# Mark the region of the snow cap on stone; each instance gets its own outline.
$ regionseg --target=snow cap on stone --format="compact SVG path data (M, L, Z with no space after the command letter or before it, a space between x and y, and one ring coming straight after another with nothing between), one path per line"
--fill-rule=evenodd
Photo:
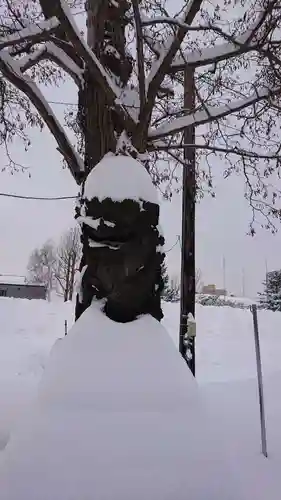
M109 197L114 201L121 201L126 199L130 199L138 201L142 200L156 204L159 204L157 191L152 182L150 175L142 164L138 161L129 156L119 155L115 155L109 152L95 167L90 173L85 183L84 194L84 198L90 200L96 197L101 201Z

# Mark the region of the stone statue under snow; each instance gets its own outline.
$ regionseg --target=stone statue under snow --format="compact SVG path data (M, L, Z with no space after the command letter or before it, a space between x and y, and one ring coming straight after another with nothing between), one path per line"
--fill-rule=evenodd
M162 320L161 293L163 286L161 268L164 258L163 247L164 239L159 230L159 204L156 191L149 174L141 163L130 156L109 153L102 160L88 175L82 196L81 206L77 210L77 218L82 227L83 258L81 264L81 290L77 300L76 315L77 319L91 303L93 298L100 300L104 298L106 315L116 321L125 323L134 320L141 314L150 314L158 320Z

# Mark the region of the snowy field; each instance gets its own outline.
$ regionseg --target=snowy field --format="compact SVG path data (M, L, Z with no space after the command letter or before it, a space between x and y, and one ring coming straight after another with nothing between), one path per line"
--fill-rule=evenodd
M66 318L71 326L73 322L73 306L69 303L65 304L59 299L51 303L40 300L28 301L30 300L0 298L0 403L1 407L0 416L0 450L5 445L10 431L21 412L29 403L36 390L44 368L50 350L56 339L64 335L64 322Z
M281 402L280 398L281 382L281 314L264 311L259 311L259 321L265 392L269 458L265 460L260 453L259 411L258 407L254 343L251 312L225 307L211 307L197 306L197 359L197 378L200 390L207 404L210 425L219 433L226 455L234 457L234 468L244 489L243 499L249 498L273 500L280 498L281 482L280 476L281 456ZM73 304L64 304L58 299L54 302L14 300L1 298L0 303L0 446L3 454L11 430L34 396L51 348L56 339L64 336L64 322L66 318L70 327L73 322ZM164 303L165 316L164 323L176 345L178 340L179 304Z

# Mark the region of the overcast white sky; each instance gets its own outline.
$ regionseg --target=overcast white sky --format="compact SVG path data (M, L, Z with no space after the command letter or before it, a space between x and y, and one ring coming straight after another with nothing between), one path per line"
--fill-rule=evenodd
M220 173L224 167L218 163L214 170L215 174L216 198L207 197L197 205L196 238L196 264L202 271L204 283L216 283L218 287L223 285L223 255L226 263L226 284L229 291L238 295L242 295L242 270L245 269L245 295L253 298L260 288L265 275L265 260L269 270L281 267L280 247L281 241L281 232L274 236L261 228L254 238L246 235L251 214L243 195L243 178L232 177L227 180L222 179ZM58 201L48 202L16 200L0 197L0 232L1 236L0 259L0 274L25 274L28 257L33 248L42 244L48 237L58 241L61 233L73 225L74 201ZM23 164L29 167L28 173L12 174L0 171L1 185L0 191L35 196L67 196L76 195L77 188L70 173L62 168L61 158L56 149L56 145L46 128L42 133L35 131L31 131L32 143L30 151L26 153L19 143L15 143L12 149L14 157ZM167 250L172 247L181 231L181 201L179 195L175 195L173 201L162 203L162 225L165 233ZM59 89L48 89L47 99L76 102L75 90L70 83ZM178 275L180 266L180 247L178 243L167 255L170 273ZM53 105L54 109L63 117L63 106ZM6 162L4 149L1 155L0 169Z

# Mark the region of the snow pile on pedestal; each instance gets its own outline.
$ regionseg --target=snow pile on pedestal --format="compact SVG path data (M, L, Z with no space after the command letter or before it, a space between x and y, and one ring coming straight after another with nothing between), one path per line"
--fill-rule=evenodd
M150 175L142 164L138 161L129 156L119 155L115 155L109 152L95 167L88 176L85 185L83 198L90 200L96 197L101 201L106 198L110 198L114 201L121 201L127 199L139 201L141 200L157 204L159 203L156 189L152 183Z
M197 385L164 328L150 316L144 316L132 323L126 324L114 323L102 313L98 304L94 303L82 316L65 338L57 341L53 349L39 389L39 394L31 410L12 437L3 455L0 471L1 500L234 500L241 499L238 494L238 485L233 483L220 447L219 439L208 426L208 421L198 395Z

